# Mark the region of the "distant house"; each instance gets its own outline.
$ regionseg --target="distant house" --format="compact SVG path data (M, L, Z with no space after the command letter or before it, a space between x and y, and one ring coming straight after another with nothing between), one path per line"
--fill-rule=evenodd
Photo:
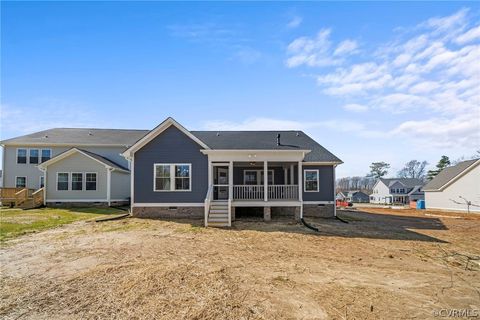
M448 167L444 169L424 187L425 195L426 208L431 209L454 210L480 212L480 158L461 162L454 166Z
M370 203L385 204L408 204L410 201L414 201L424 199L424 194L422 188L424 184L421 180L413 178L397 178L389 179L379 178L373 188L373 192L370 196Z
M369 195L363 192L358 190L353 190L355 191L342 191L337 193L337 199L354 203L368 203L369 201Z

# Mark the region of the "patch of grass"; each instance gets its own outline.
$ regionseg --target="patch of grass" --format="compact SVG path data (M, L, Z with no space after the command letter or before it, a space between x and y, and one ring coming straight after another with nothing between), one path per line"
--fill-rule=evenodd
M35 232L51 228L81 220L86 220L100 217L106 215L123 213L123 211L112 208L70 208L66 209L52 208L44 208L28 210L16 209L0 209L0 242L25 234Z

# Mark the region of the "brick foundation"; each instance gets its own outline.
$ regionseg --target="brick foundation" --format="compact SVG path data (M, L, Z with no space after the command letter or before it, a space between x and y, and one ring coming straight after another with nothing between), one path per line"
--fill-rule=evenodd
M304 204L303 207L303 216L306 217L326 217L324 218L333 217L334 215L334 204L316 205Z
M204 219L204 206L200 207L134 207L132 211L132 216L140 218L151 218L174 219Z

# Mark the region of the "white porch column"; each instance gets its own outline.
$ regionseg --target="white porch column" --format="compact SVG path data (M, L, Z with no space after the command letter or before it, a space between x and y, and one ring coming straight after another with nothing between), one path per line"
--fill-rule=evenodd
M264 161L264 200L265 202L268 201L268 162L266 161Z
M299 201L303 201L303 176L302 167L302 163L300 160L298 163L298 183Z
M336 193L335 189L336 185L336 165L334 165L333 168L333 200L334 206L333 204L334 211L334 215L336 218Z
M111 168L108 168L107 171L107 201L109 207L111 203Z
M293 185L294 183L294 166L292 163L290 166L290 185Z
M284 185L287 185L288 183L288 171L287 167L284 167Z
M210 159L208 161L208 185L209 189L212 184L212 163Z
M229 164L229 171L228 169L229 174L228 178L229 186L229 199L233 199L233 161L230 161Z

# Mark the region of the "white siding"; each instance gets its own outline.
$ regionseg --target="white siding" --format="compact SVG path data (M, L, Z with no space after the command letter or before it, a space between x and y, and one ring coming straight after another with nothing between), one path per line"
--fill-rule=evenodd
M371 197L374 197L374 200L370 200L371 203L382 203L380 204L386 203L390 203L390 198L387 198L387 201L386 197L390 196L390 190L383 182L379 181L378 182L375 186L371 195Z
M457 210L466 211L467 207L464 200L458 197L461 196L470 201L478 206L471 206L469 210L473 211L480 212L480 186L480 164L475 167L450 185L441 191L434 192L432 191L425 191L425 200L427 209ZM458 202L462 204L454 203Z
M126 199L130 197L130 174L128 173L117 171L113 171L111 174L111 200L122 200Z
M76 153L68 157L50 165L47 169L47 201L52 200L91 200L106 201L107 197L107 170L104 165L80 153ZM75 191L71 190L71 175L69 179L69 190L61 191L57 191L57 183L56 181L58 172L83 172L97 172L97 190L81 190ZM83 179L84 184L83 189L85 189L85 176Z

